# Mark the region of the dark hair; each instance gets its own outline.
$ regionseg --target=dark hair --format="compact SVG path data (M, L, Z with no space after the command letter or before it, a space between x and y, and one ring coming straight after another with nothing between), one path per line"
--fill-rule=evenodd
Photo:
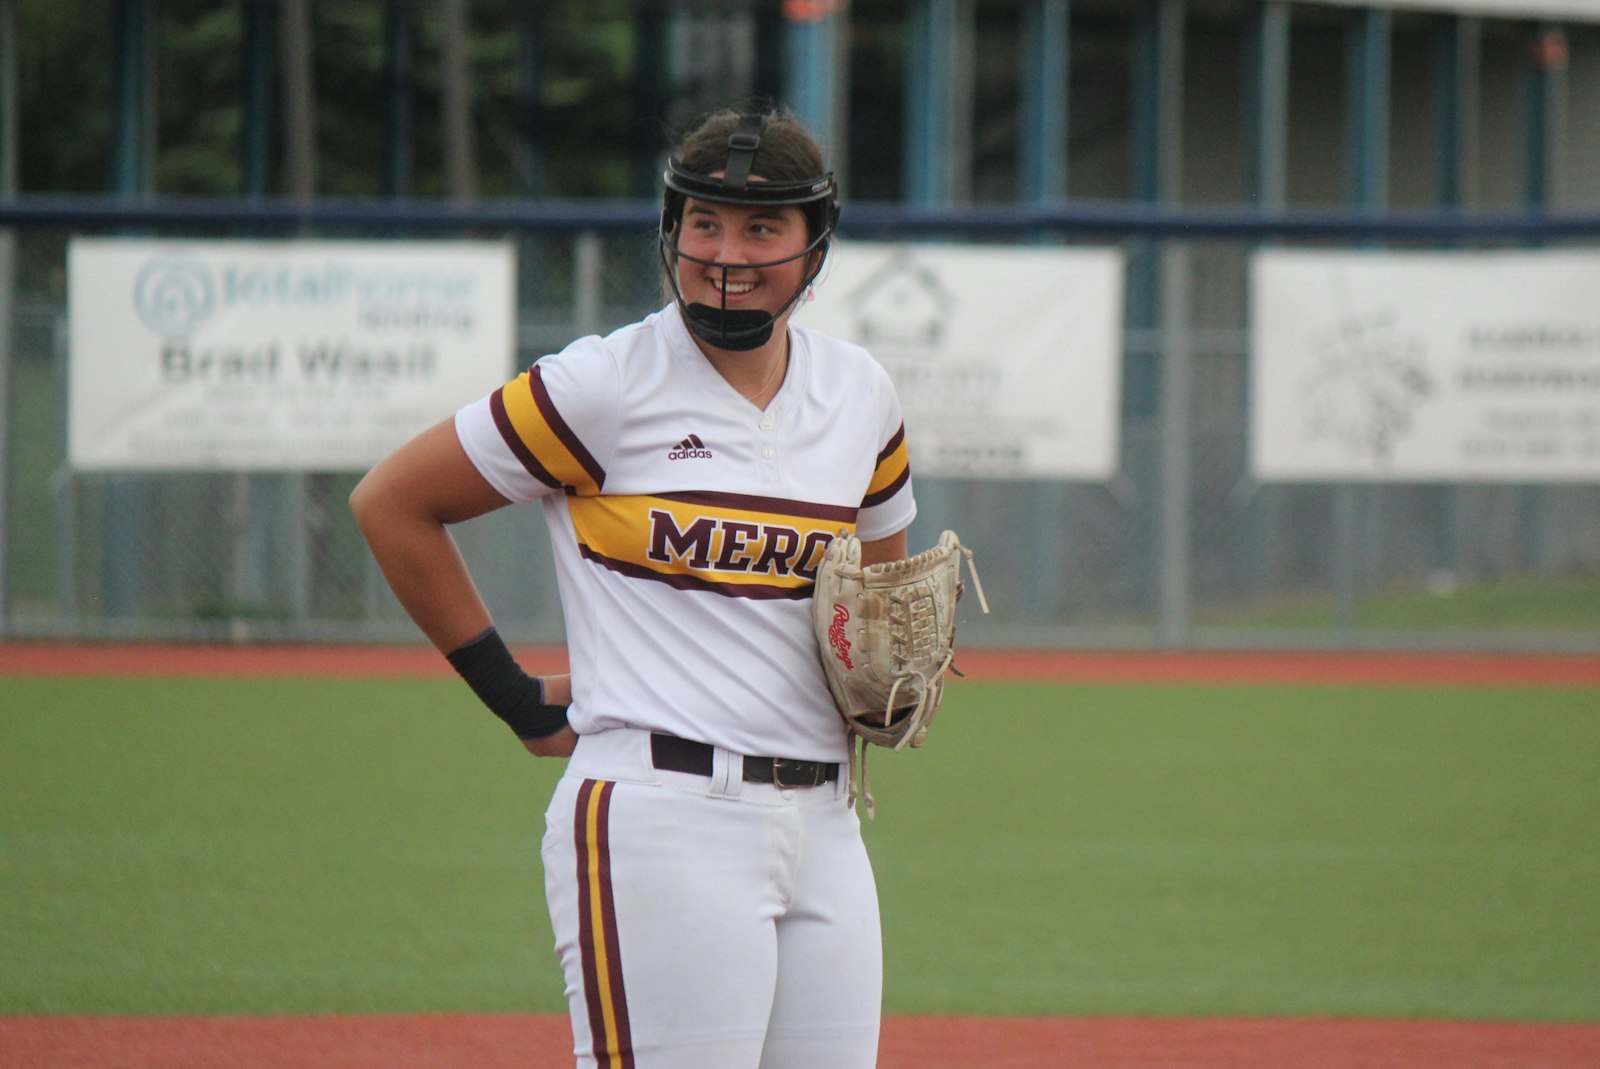
M751 167L751 173L771 181L797 181L819 177L826 172L822 150L804 125L786 108L767 112L768 118L761 135L761 142ZM701 174L709 174L726 169L729 155L729 139L744 116L739 112L725 108L710 114L680 140L674 156L686 170Z

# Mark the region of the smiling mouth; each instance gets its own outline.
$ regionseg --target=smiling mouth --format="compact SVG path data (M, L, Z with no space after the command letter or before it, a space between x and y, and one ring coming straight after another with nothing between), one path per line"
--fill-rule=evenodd
M711 279L711 287L728 297L739 297L754 291L757 287L757 283L752 281L726 281L719 279Z

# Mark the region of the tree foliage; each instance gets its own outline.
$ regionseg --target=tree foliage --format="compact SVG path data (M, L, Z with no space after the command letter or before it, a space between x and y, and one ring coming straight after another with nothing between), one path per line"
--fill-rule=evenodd
M16 51L18 106L18 186L23 190L62 192L102 191L109 180L112 66L112 16L109 5L95 0L19 0L16 10Z
M469 48L479 173L483 195L628 196L640 156L652 158L660 151L660 126L646 110L654 105L635 83L635 19L631 0L474 0ZM98 192L110 188L116 105L116 5L105 0L18 0L19 185L29 192ZM165 194L231 194L242 189L241 133L245 125L243 4L198 0L149 0L151 34L150 72L154 104L147 135L154 192ZM385 4L371 0L319 0L312 6L319 193L356 196L382 194L390 132L385 127ZM440 29L437 5L415 2L410 127L411 192L426 195L442 192L444 169L440 121ZM282 110L275 90L270 121L277 122Z

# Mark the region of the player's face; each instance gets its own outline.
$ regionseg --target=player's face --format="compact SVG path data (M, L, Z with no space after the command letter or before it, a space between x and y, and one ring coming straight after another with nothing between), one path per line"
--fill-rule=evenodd
M776 312L793 296L806 277L812 257L800 255L809 243L804 215L796 206L745 206L691 199L687 199L676 244L681 256L677 263L679 284L686 303L745 310Z

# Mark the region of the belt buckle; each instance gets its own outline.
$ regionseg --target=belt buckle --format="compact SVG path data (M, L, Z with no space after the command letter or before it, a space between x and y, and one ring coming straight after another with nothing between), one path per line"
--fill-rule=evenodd
M773 757L772 762L774 784L785 787L818 786L822 781L821 774L822 764L814 761L792 760Z

